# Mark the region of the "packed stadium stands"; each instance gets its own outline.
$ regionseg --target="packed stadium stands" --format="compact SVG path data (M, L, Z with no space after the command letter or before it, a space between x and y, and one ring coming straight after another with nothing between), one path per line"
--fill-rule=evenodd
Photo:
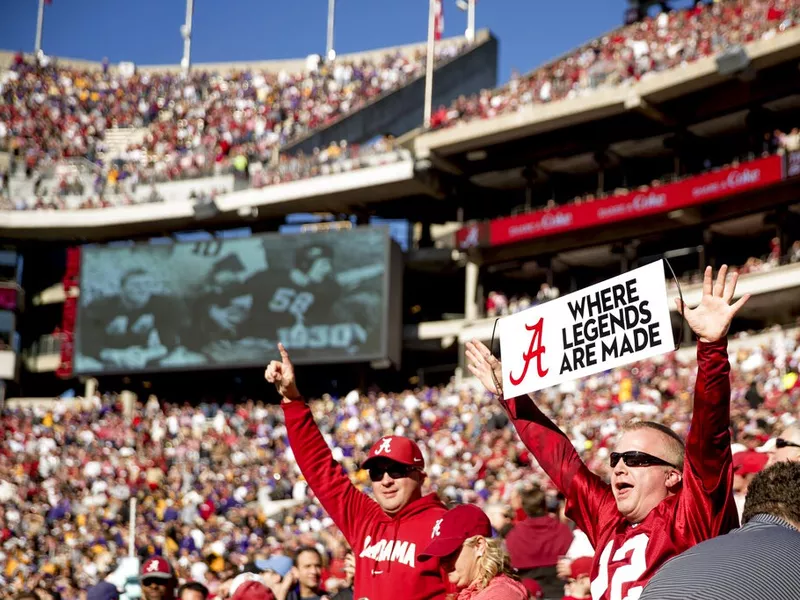
M253 167L256 187L298 178L299 173L312 174L327 161L348 160L340 167L346 171L361 163L350 152L337 152L331 147L315 151L311 157L278 155L280 146L314 129L324 127L418 78L424 69L426 55L415 46L380 56L341 57L335 65L318 64L297 72L231 65L224 70L194 70L188 82L170 71L146 70L131 74L122 69L88 68L47 59L41 66L32 58L17 54L0 84L0 149L9 152L9 165L2 169L4 209L73 208L78 209L111 207L159 200L157 188L141 193L147 184L223 175ZM443 43L435 50L440 63L456 58L469 48L464 40ZM212 194L208 181L199 182L197 193ZM384 144L375 142L371 147L380 150Z
M122 399L111 392L93 397L57 402L35 408L9 407L1 419L5 436L0 462L0 535L3 541L3 597L10 597L24 579L43 572L66 600L112 569L128 549L127 499L137 497L136 549L142 559L158 549L173 557L181 577L204 582L212 591L239 566L259 558L289 553L300 545L320 542L333 557L341 556L341 537L309 492L286 445L279 410L260 401L235 398L233 403L188 405L177 399L160 402L154 395L126 415ZM365 472L357 469L373 441L383 435L410 435L424 448L431 488L450 501L505 506L507 511L517 509L519 488L534 481L549 483L511 430L499 405L473 387L452 385L388 393L364 390L313 402L315 417L356 484L368 490ZM667 424L680 435L686 435L696 363L685 354L637 364L548 390L538 396L538 403L569 435L584 459L600 474L605 468L609 441L626 421L644 416ZM732 342L734 442L754 449L800 418L800 330L790 328ZM342 577L335 557L326 567L328 577ZM34 556L27 549L40 548Z
M83 210L167 201L159 192L159 187L140 181L138 173L127 171L125 166L112 168L105 177L95 169L70 168L62 164L50 181L37 177L32 183L23 175L8 177L0 193L0 200L6 202L1 208L19 210ZM408 151L402 148L395 148L392 139L381 137L363 145L341 142L316 151L310 155L279 155L277 162L247 162L245 175L253 189L337 173L345 173L362 168L392 163L409 157ZM233 179L224 175L233 171L233 167L204 171L200 168L193 173L198 177L203 174L208 176L190 184L187 199L193 200L199 196L208 196L214 199L231 191Z
M729 263L742 274L737 296L753 295L730 329L733 440L738 450L769 451L777 435L800 420L800 104L796 91L800 0L722 0L660 15L612 31L509 83L434 107L430 132L421 128L399 138L380 130L365 138L334 140L303 152L297 144L415 82L425 69L422 48L271 67L258 64L198 67L184 80L175 67L128 69L17 55L0 80L0 293L0 457L0 600L37 588L38 600L85 600L85 591L106 576L125 589L124 556L166 555L182 580L203 582L214 597L224 597L222 584L256 561L316 545L324 552L323 580L330 594L342 584L347 543L301 475L274 392L248 362L266 344L251 332L259 319L236 326L237 311L278 302L277 314L298 310L292 298L254 293L280 285L334 305L342 295L347 322L374 316L383 337L402 328L402 355L350 364L358 346L347 340L346 361L311 351L314 419L353 482L369 494L370 478L360 466L380 436L408 435L423 449L429 489L449 503L473 503L506 520L504 530L524 518L521 496L534 483L546 488L548 511L564 521L564 500L519 439L502 408L465 370L464 342L496 340L495 321L667 256L681 285L666 277L673 329L684 332L681 349L537 392L536 403L565 432L590 469L606 479L612 440L632 419L654 419L686 438L697 371L694 340L672 300L699 301L703 265ZM145 361L135 368L75 370L73 357L87 331L128 327L100 301L90 315L81 297L122 298L127 279L135 297L151 271L161 275L155 296L190 278L187 298L213 297L210 313L222 327L208 327L203 314L168 313L220 339L211 360L177 368ZM345 245L343 251L310 242L309 232L364 233L371 216L402 220L413 233L402 259L381 266L404 280L402 293L384 281L377 306L350 261L379 254L364 243ZM298 224L297 251L288 236L258 243L258 252L235 250L288 224L287 214L322 213L319 222ZM87 269L86 249L130 248L132 270L119 257ZM459 38L436 46L439 66L467 55L472 48ZM744 71L723 75L717 60L734 49L754 58ZM614 109L569 103L600 97L610 90L624 97ZM592 553L584 534L575 531L570 559ZM292 341L307 347L316 323L311 316ZM170 270L168 260L191 247L192 258ZM535 127L514 117L540 110ZM135 498L136 521L129 523L130 499ZM651 97L637 88L655 80ZM242 239L224 233L246 227ZM686 72L696 79L669 83Z
M222 73L195 71L188 86L173 73L145 73L131 77L107 69L83 70L50 64L39 71L31 60L18 55L1 89L6 100L0 109L0 145L11 151L26 179L62 158L82 157L103 166L92 187L95 195L70 204L37 197L38 185L30 198L24 185L7 207L30 208L76 206L82 208L106 207L152 200L153 194L135 196L120 192L146 184L232 172L237 155L247 157L248 162L270 164L272 152L304 131L312 130L355 111L378 94L397 89L420 74L425 58L418 50L407 56L399 53L369 62L343 63L299 74L251 70ZM535 102L550 102L581 95L599 87L619 85L717 53L732 44L764 40L795 26L799 8L793 0L763 3L742 0L671 12L619 29L522 78L515 75L507 87L483 91L479 97L458 99L450 109L441 106L431 117L434 130L476 118L492 118ZM297 179L299 168L295 165L309 160L301 154L294 157L280 156L274 172L266 176L258 169L257 184ZM103 139L107 130L136 128L140 133L115 153L107 152ZM466 50L463 43L443 46L437 55L444 61ZM798 145L797 131L779 135L781 146L791 149ZM60 99L43 110L43 88ZM267 115L264 102L276 98L280 107ZM47 192L64 191L63 182L53 182ZM303 171L313 172L314 158ZM69 119L59 118L68 105ZM248 89L242 100L241 85Z
M473 119L485 119L513 112L533 103L545 103L586 95L603 86L620 86L658 72L683 66L700 58L716 54L732 45L766 39L797 25L800 18L800 7L795 0L782 0L778 2L762 2L755 0L741 0L733 2L698 3L695 7L679 11L661 12L657 17L645 19L609 33L524 76L516 72L506 86L467 98L460 98L449 107L442 106L433 114L431 126L435 128L451 127Z
M83 157L93 161L106 155L102 137L111 128L146 128L143 141L125 148L118 156L107 156L107 161L120 161L123 170L136 172L142 181L173 179L192 169L202 170L216 162L223 163L242 153L266 157L271 149L304 132L329 123L359 108L379 95L398 88L421 74L426 58L417 51L409 56L399 53L371 61L339 61L334 65L321 64L302 73L274 72L244 69L223 73L195 69L187 82L173 73L144 72L131 75L111 70L81 70L53 62L43 66L18 54L3 84L2 127L2 144L23 161L25 170L34 170L60 158ZM456 44L439 47L437 59L452 58L464 50Z

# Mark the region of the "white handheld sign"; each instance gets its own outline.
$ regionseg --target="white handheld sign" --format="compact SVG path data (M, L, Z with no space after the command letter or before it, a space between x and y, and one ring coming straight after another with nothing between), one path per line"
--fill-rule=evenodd
M653 263L519 313L502 318L498 324L502 356L504 396L510 398L675 350L667 297L663 259Z

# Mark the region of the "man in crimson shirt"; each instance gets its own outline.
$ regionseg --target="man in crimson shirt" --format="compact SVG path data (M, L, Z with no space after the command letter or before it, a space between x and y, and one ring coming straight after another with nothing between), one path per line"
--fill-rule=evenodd
M333 458L332 453L315 423L310 409L297 389L293 366L285 348L278 344L282 361L272 361L266 369L265 379L275 385L281 397L289 441L299 467L314 494L344 535L355 555L354 597L374 600L398 597L410 600L442 600L450 589L437 560L418 562L417 555L430 541L432 531L447 510L435 494L422 495L422 484L425 478L423 455L415 442L402 436L384 436L373 445L363 467L368 469L375 500L355 488L341 466Z
M657 570L669 559L700 542L727 532L739 525L732 493L733 480L730 430L730 367L727 357L727 333L732 318L748 299L747 294L731 306L738 274L726 283L727 267L723 265L713 286L711 268L706 268L701 304L693 310L685 309L684 317L698 337L698 367L693 415L685 449L679 437L664 425L650 422L635 423L624 430L610 456L611 476L610 485L591 472L581 460L567 436L537 408L527 395L502 401L522 440L567 500L566 513L588 537L596 551L591 577L592 600L635 600ZM500 363L483 344L476 340L468 344L467 352L470 370L491 393L500 393L494 382L503 380Z

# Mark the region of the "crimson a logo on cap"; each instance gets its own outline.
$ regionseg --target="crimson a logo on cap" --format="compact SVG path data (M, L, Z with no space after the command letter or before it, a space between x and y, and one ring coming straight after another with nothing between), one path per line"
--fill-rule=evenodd
M375 454L377 455L383 453L387 454L391 453L391 444L392 438L382 438L380 446L376 449Z
M154 559L152 559L149 564L146 568L145 571L149 573L155 572L159 572L159 567L158 560Z

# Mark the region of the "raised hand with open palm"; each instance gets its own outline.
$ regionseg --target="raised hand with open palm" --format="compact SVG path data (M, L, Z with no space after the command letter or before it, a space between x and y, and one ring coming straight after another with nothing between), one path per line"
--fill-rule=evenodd
M689 309L680 299L676 299L676 304L679 310L683 309L684 317L694 332L702 342L716 342L727 334L731 321L735 315L749 299L750 295L746 294L732 304L739 273L734 273L730 279L727 278L728 267L724 264L720 269L715 282L712 285L712 270L710 266L705 269L703 284L703 293L700 304L695 309Z
M500 360L495 357L491 352L488 347L477 339L474 339L466 343L466 350L467 366L470 372L481 381L487 391L496 395L502 395L502 366Z

